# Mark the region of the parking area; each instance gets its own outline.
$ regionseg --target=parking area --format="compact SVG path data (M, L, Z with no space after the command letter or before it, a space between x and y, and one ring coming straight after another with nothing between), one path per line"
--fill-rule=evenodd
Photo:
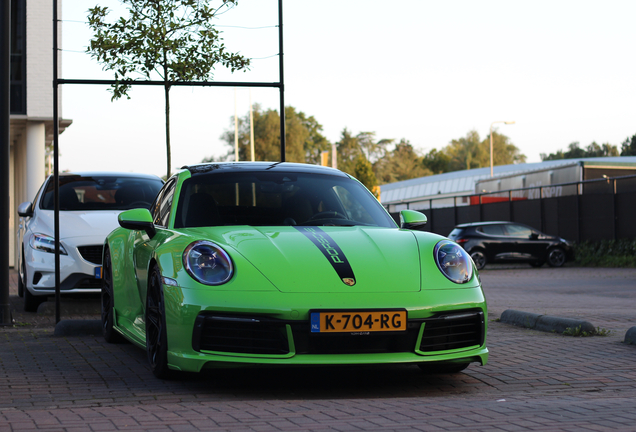
M636 346L622 343L626 330L636 325L636 269L541 268L493 266L480 273L489 304L489 364L483 367L472 365L463 374L427 376L414 366L394 366L222 369L199 375L184 375L173 381L156 380L148 370L144 352L129 344L108 345L100 337L86 336L54 337L53 332L54 317L50 305L37 314L14 313L19 326L0 330L0 431L36 430L55 431L114 430L187 431L191 430L240 431L394 431L535 431L636 430ZM610 333L606 336L572 337L517 328L496 321L506 308L586 320ZM63 319L97 319L98 301L82 299L85 309L78 310L77 301L65 302Z

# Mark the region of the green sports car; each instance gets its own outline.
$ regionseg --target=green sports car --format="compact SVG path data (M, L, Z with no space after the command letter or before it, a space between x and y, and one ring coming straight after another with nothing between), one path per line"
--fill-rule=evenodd
M374 196L358 180L334 168L290 163L242 162L201 164L185 167L166 182L150 209L132 209L119 214L119 227L107 236L103 253L102 320L104 338L111 343L126 339L147 350L151 370L157 377L166 377L174 371L199 372L202 368L243 365L311 365L411 363L431 372L458 372L472 362L486 364L486 301L473 262L460 246L443 237L418 230L427 222L424 214L403 209L399 227Z

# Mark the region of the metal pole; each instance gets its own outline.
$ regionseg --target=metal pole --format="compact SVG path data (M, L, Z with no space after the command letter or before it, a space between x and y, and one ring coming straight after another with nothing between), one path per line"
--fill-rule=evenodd
M283 49L283 7L282 0L278 0L279 24L279 69L280 77L279 81L280 85L279 89L280 93L280 125L281 163L286 161L285 153L286 155L285 130L285 115L284 92L284 72Z
M12 320L9 301L10 278L9 271L9 234L10 198L11 194L9 188L10 183L9 168L10 146L10 75L11 1L5 0L0 7L0 51L1 55L0 64L0 195L1 199L0 206L0 234L0 325L12 325Z
M58 106L59 102L58 93L58 33L57 29L58 23L57 8L58 0L53 0L53 118L54 130L53 134L54 148L54 227L55 249L55 305L56 325L60 320L60 252L59 199L59 119Z

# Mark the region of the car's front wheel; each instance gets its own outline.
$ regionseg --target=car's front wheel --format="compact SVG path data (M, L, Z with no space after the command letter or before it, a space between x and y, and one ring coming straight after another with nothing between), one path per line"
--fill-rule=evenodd
M19 298L24 296L26 273L26 268L24 256L24 252L23 249L21 253L22 257L20 267L20 271L18 274L18 294Z
M32 294L29 290L24 287L24 310L27 312L37 312L38 308L40 304L47 300L47 296L37 296Z
M471 251L470 255L474 263L477 270L482 270L485 266L487 262L487 260L485 254L482 250L474 250L472 251Z
M152 371L155 376L159 378L169 378L171 374L167 360L167 342L164 299L163 292L162 277L159 268L155 264L150 273L146 302L146 344L148 360Z
M556 247L551 249L548 253L547 260L549 266L554 267L559 267L563 266L566 260L566 253L562 248Z
M112 263L109 249L107 248L104 253L104 257L101 294L101 306L102 334L107 343L121 343L125 341L121 334L114 329L114 296L112 270Z

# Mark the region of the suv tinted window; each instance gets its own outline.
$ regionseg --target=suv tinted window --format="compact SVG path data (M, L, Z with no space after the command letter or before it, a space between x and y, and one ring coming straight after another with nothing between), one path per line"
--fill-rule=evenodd
M483 233L488 235L497 236L502 236L506 235L505 233L502 225L487 225L480 228L478 229Z
M507 225L505 226L507 233L507 235L517 237L522 237L529 238L532 233L531 229L527 227L519 225Z

